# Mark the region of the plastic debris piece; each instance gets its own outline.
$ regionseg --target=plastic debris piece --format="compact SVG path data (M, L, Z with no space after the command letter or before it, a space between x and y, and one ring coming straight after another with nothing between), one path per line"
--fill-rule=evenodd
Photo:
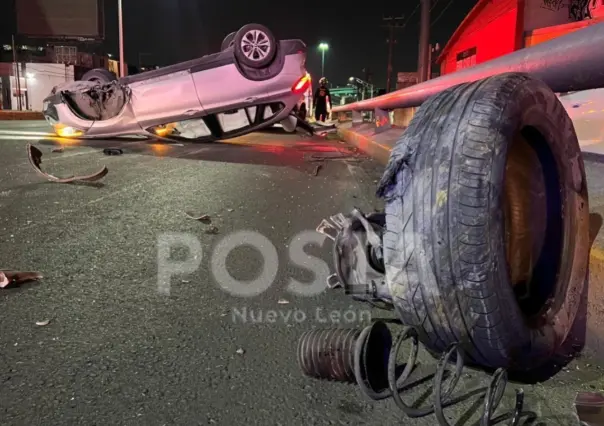
M185 212L185 215L190 219L206 223L211 223L211 219L210 216L205 214L203 215L197 216L199 215L195 215L189 212Z
M13 285L17 286L23 283L31 281L35 281L43 278L41 273L33 271L22 271L4 270L0 270L0 288L5 288Z
M245 353L244 349L240 348L236 350L236 353L240 355L243 355Z
M235 210L230 208L226 210L229 212L233 212Z
M119 148L106 148L102 150L105 155L121 155L123 154L123 150Z
M28 154L28 158L30 163L36 172L50 181L60 183L71 183L79 181L93 182L99 180L108 174L108 170L106 166L97 172L90 175L78 176L74 176L63 178L57 177L45 172L41 169L42 159L42 153L39 149L28 143L26 147Z
M321 170L322 166L320 163L319 165L315 166L314 173L313 171L313 176L318 176L319 171Z
M278 302L278 304L289 304L290 302L288 300L284 299L279 299Z
M36 325L39 326L47 326L50 322L50 321L48 318L47 320L41 321L36 322Z

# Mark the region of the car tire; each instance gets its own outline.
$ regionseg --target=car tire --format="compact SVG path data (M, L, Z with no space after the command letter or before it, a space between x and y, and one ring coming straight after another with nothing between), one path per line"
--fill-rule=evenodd
M83 81L95 81L101 84L106 84L117 80L116 75L112 72L106 69L101 68L97 68L89 71L84 74L81 79Z
M230 47L233 46L236 33L237 32L232 32L225 37L221 45L221 51L225 51L226 50Z
M255 69L265 68L269 66L275 58L277 51L277 42L274 36L270 30L264 26L259 24L249 24L244 26L236 33L233 43L235 57L240 64Z
M542 82L525 74L509 73L449 88L424 103L392 151L388 165L378 188L378 195L385 197L386 231L383 239L387 281L398 313L405 324L414 327L431 353L441 353L451 344L460 342L470 362L490 368L506 368L512 371L525 371L538 367L553 357L568 335L580 305L589 259L589 213L585 171L580 149L572 121L554 93ZM533 257L532 280L540 285L532 287L530 300L519 301L512 280L516 268L507 252L514 239L518 248ZM530 197L526 187L532 188L532 184L544 193ZM546 214L528 220L532 211ZM541 310L529 313L527 309L531 304ZM547 283L555 283L551 292ZM541 247L534 257L534 247Z

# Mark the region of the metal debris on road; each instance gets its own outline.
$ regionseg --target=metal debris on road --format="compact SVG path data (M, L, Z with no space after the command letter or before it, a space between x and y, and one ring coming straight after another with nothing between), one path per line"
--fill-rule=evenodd
M26 282L39 280L43 278L41 273L33 271L26 271L0 270L0 288L5 288L13 285L17 286Z
M205 233L208 234L218 234L219 232L218 228L214 226L212 226L207 229L206 229Z
M278 302L278 304L289 304L290 302L288 300L284 299L279 299Z
M39 326L47 326L50 322L50 321L48 318L47 320L39 321L36 322L36 325Z
M193 220L194 220L206 223L211 223L211 219L209 215L205 214L200 216L193 215L193 214L189 212L185 212L185 215L189 218Z
M593 392L578 392L575 401L575 409L580 421L585 425L592 426L604 426L604 397L602 394Z
M243 355L245 353L244 349L240 348L236 350L236 353L240 355Z
M338 160L347 161L359 162L366 158L352 152L332 151L334 152L327 152L307 154L304 155L304 160L307 161L312 162L330 160L334 161Z
M64 148L62 147L56 147L58 148L53 148L51 151L51 152L56 153L62 153L64 152Z
M333 274L329 276L328 276L326 282L327 280L327 287L330 289L342 288L343 286L338 277L337 274Z
M39 149L28 143L26 147L28 154L28 158L30 163L36 172L50 181L60 183L71 183L79 181L93 182L99 180L108 174L108 170L105 166L97 172L89 175L79 176L74 176L63 178L57 177L45 172L41 169L42 159L42 153Z
M102 150L105 155L121 155L123 154L123 150L119 148L106 148Z
M230 208L226 210L229 212L233 212L235 210L231 208Z

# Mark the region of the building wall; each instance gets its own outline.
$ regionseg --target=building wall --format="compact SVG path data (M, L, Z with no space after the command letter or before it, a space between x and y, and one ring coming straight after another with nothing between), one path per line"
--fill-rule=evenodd
M568 6L568 1L564 0L529 0L525 2L524 32L533 30L550 26L565 24L573 21L570 17Z
M516 49L518 39L517 22L519 18L518 0L491 0L485 2L481 9L477 10L477 14L463 24L458 31L460 31L453 41L452 45L448 46L441 62L441 73L446 74L484 62L512 52Z
M525 47L530 47L553 39L590 26L604 22L604 16L578 22L574 22L561 25L537 29L525 33Z
M524 31L531 31L547 27L567 24L579 20L576 7L581 2L578 0L526 0L525 8ZM600 17L604 12L604 0L589 0L589 14L593 17ZM583 14L582 18L587 18Z
M39 63L28 63L20 65L19 76L22 104L22 110L42 111L43 101L50 93L54 87L65 82L74 80L74 67L61 64ZM18 109L18 88L16 76L12 75L10 79L12 97L11 100L12 109Z

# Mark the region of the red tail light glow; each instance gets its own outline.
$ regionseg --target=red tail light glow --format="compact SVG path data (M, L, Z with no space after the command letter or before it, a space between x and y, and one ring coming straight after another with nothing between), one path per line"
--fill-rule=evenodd
M300 78L292 88L292 92L295 94L301 94L307 91L310 86L311 82L311 78L310 74L306 73L303 77Z

